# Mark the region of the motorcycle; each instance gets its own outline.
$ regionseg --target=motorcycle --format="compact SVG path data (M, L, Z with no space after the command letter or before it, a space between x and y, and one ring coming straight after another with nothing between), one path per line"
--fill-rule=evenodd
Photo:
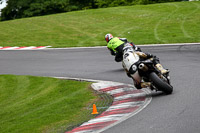
M136 86L137 85L141 85L139 84L143 82L150 83L145 87L149 87L152 90L161 91L165 93L166 94L171 94L173 91L173 87L170 83L170 78L169 73L163 74L160 72L154 64L154 61L157 59L154 57L143 60L140 59L142 53L140 52L136 52L135 50L128 46L127 46L123 49L124 51L122 65L123 67L126 71L128 76L132 78L134 81Z

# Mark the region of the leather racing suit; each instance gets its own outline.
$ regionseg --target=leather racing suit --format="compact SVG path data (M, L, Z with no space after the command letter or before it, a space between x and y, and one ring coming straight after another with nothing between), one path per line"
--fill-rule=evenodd
M140 51L141 53L141 49L136 46L131 42L128 42L126 38L121 38L115 37L113 38L108 42L107 47L110 51L111 53L111 55L115 56L115 61L118 62L122 61L123 59L123 51L124 45L128 43L135 51Z

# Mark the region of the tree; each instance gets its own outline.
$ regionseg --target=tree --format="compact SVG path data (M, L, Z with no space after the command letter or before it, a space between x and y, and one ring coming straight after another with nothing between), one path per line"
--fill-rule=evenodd
M85 9L98 7L95 4L95 0L7 0L7 5L2 11L1 19L4 20L8 20L25 17L37 16L51 14L65 12ZM0 0L1 3L4 0Z
M69 4L69 0L7 0L7 5L3 10L2 8L2 12L1 19L3 20L7 20L19 18L26 17L36 16L50 14L63 12L67 11L66 8ZM0 0L1 3L3 1L1 0Z
M6 7L2 9L1 19L4 20L8 20L17 18L21 18L22 15L24 10L28 8L30 4L33 0L7 0L6 3L7 1L7 5Z

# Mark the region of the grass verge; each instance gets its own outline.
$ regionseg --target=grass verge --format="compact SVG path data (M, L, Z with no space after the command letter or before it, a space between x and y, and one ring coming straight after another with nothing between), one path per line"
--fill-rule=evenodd
M90 83L86 82L71 81L52 78L41 77L27 76L1 75L0 76L0 129L1 133L6 133L11 132L22 133L35 132L33 133L50 132L60 132L65 131L67 127L73 123L77 124L93 117L94 116L90 115L86 118L82 116L88 113L88 109L86 107L93 102L98 100L94 94L90 88L89 90Z
M99 46L106 45L104 38L105 33L111 33L115 36L125 37L137 44L147 44L170 43L200 42L200 2L174 2L172 3L166 3L146 5L129 6L109 8L89 10L78 11L59 14L37 17L0 22L0 46L31 46L50 45L54 47L60 47Z

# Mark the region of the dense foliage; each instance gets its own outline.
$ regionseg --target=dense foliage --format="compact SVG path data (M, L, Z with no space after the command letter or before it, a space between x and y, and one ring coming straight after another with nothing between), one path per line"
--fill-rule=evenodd
M51 14L58 13L73 11L77 10L90 9L106 7L123 6L127 5L144 4L148 4L166 2L182 1L180 0L6 0L7 4L7 5L3 10L2 8L1 20L9 20L19 18L29 17L34 16L38 16ZM0 0L0 5L1 3L4 0Z

